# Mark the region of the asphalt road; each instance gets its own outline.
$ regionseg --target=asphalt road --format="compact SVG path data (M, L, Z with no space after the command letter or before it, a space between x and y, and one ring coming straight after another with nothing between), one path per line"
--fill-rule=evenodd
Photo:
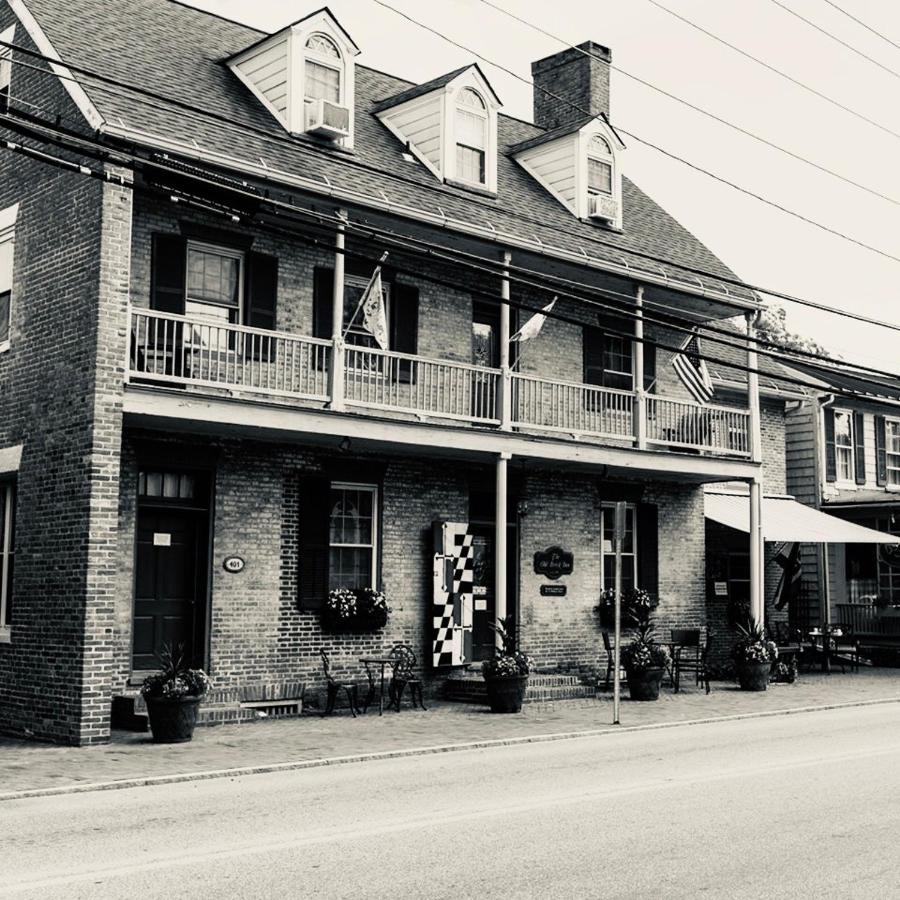
M0 897L75 898L375 898L557 897L900 898L900 703L871 707L604 736L595 738L321 768L295 772L0 803Z

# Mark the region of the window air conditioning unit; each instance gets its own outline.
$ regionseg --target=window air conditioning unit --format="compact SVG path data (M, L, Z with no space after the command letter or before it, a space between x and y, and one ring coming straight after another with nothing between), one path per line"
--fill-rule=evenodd
M604 220L609 222L613 222L618 218L619 207L617 201L610 196L603 194L590 194L588 198L588 216L591 218Z
M350 111L348 107L321 98L306 104L306 111L305 132L313 134L333 140L349 136L350 132Z

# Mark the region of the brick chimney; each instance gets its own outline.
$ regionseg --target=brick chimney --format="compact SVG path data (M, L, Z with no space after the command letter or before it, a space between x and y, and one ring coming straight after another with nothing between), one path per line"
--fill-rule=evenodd
M609 115L609 90L611 53L610 49L589 40L575 48L570 48L532 63L532 73L534 84L534 124L548 130L586 118L587 111L595 115L601 113Z

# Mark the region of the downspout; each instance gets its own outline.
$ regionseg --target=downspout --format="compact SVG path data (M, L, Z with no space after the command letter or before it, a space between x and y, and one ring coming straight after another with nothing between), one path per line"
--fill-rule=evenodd
M832 393L817 398L818 405L815 410L814 435L815 465L815 509L821 510L824 487L822 457L823 448L822 443L822 410L834 403L836 399L836 395ZM823 542L819 547L819 595L821 599L820 622L823 632L831 625L831 605L829 551L829 544ZM829 660L826 653L824 660Z

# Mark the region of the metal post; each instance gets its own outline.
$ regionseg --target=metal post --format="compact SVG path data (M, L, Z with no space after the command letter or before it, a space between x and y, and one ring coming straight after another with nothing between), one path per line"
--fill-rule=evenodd
M644 338L643 301L644 285L637 285L636 298L635 340L633 344L634 370L634 387L636 402L634 423L636 444L639 449L646 449L646 428L647 424L646 409L646 396L644 388Z
M343 334L345 279L345 225L341 221L337 227L335 238L335 256L332 307L332 358L329 370L329 387L330 405L333 410L342 411L344 407L345 389L344 385L345 363L345 349ZM345 210L338 210L338 218L345 218L347 214Z
M757 478L750 482L750 535L750 606L751 618L761 627L764 623L764 582L763 578L764 564L764 544L762 528L762 492L761 483Z
M622 566L622 556L626 523L626 503L618 500L615 507L614 538L615 562L615 570L614 591L615 595L614 608L615 617L614 622L614 686L613 724L620 724L619 712L621 687L620 670L621 612Z
M507 526L508 462L511 457L510 453L502 453L497 456L496 469L495 546L495 617L498 625L505 624L507 613ZM497 647L502 649L502 643L499 634L496 638Z
M500 429L506 431L511 430L512 383L511 379L510 352L510 289L509 268L511 261L511 254L505 250L502 254L504 269L501 279L500 334L499 333L500 356L499 360L501 373L499 404Z
M829 546L826 542L821 545L823 565L823 583L824 591L823 604L820 613L821 623L823 656L822 665L822 671L830 673L831 669L829 647L831 623L831 603Z

